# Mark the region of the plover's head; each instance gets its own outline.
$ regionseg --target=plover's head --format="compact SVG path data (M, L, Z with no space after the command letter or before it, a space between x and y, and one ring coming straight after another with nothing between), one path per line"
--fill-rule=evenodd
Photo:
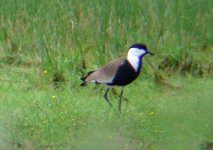
M153 53L149 52L147 49L146 45L138 43L134 44L133 45L129 47L128 56L131 57L138 57L138 58L142 57L147 54L149 54L153 55Z
M137 71L140 70L141 66L141 61L144 55L145 56L147 54L154 55L154 54L148 51L146 45L138 43L136 43L129 47L129 50L127 55L127 59L135 70Z

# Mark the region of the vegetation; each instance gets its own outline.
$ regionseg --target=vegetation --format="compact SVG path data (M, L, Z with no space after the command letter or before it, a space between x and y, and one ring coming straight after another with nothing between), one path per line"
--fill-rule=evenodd
M73 0L69 1L61 0L29 0L0 0L0 85L0 129L1 133L0 140L0 149L29 150L46 149L63 150L67 149L80 150L94 150L104 149L121 150L190 149L205 150L213 147L213 116L212 112L213 66L212 54L213 50L212 16L213 12L213 2L209 0L202 1L198 0L176 0L172 1L160 0L145 0L141 1L123 0L104 1L98 0L89 1L81 0ZM109 94L115 108L111 109L103 99L103 86L90 85L85 88L80 87L80 77L87 72L98 68L112 59L126 54L128 47L135 42L145 43L155 55L154 57L147 56L143 63L142 75L133 84L124 89L124 95L125 99L122 103L122 113L118 114L117 103L119 87Z

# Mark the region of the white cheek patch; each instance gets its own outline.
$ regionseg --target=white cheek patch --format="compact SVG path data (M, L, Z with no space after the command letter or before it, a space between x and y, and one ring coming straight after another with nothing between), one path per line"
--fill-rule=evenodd
M137 50L136 53L138 56L139 57L146 53L146 51L144 50Z
M140 64L138 63L141 63L140 60L141 62L140 58L142 55L146 53L146 51L142 49L134 48L130 48L128 52L127 59L130 63L136 72L137 71L138 71L139 68L138 68Z
M140 62L139 58L135 57L137 58L129 57L127 59L131 65L134 69L136 71L138 71L139 63Z

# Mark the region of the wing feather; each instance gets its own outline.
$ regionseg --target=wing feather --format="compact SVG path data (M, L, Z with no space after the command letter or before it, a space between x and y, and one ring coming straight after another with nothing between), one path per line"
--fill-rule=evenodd
M110 62L104 66L102 66L104 67L100 69L96 71L95 71L88 76L85 80L86 83L90 82L105 83L105 84L110 83L113 81L114 77L115 76L119 66L123 65L123 64L125 60L125 58L121 58L114 60Z

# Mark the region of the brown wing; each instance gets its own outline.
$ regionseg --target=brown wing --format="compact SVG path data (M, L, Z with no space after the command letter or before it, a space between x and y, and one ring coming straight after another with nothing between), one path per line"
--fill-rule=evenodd
M85 80L86 83L90 82L105 83L111 83L117 71L118 67L124 63L125 59L126 58L120 58L115 60L114 60L105 65L104 67L99 70L96 71L90 74Z

